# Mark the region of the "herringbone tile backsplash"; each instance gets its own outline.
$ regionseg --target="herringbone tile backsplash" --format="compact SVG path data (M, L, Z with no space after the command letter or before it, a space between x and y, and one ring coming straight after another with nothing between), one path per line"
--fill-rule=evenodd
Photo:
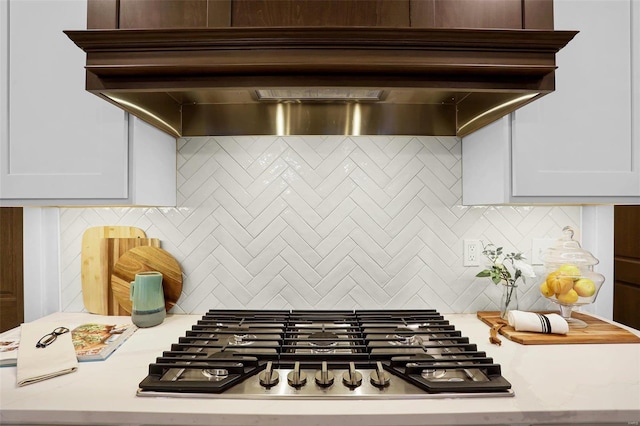
M73 208L60 210L62 290L62 302L64 311L82 311L80 260L82 234L87 227L102 225L126 225L142 227L149 237L161 238L162 247L175 256L183 268L184 286L174 312L201 313L211 308L289 309L434 308L442 312L470 312L497 308L501 291L488 280L474 278L480 267L462 267L462 243L465 238L482 239L531 255L531 238L558 237L564 225L580 226L580 207L465 207L461 205L461 142L454 137L364 137L320 136L316 137L205 137L178 140L178 206L174 208ZM546 305L533 284L521 286L520 308L542 308Z

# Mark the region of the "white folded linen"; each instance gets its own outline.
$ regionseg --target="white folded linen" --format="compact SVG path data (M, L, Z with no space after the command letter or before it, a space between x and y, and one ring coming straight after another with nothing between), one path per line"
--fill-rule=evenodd
M569 330L569 326L566 320L561 316L555 313L549 314L538 314L538 313L513 310L508 312L508 324L517 331L523 331L536 332L548 334L567 334Z
M17 386L23 386L61 375L77 371L78 364L72 340L70 331L64 334L58 335L55 341L43 348L37 348L36 344L41 338L62 325L57 323L39 322L21 324L20 334L21 334L17 360Z

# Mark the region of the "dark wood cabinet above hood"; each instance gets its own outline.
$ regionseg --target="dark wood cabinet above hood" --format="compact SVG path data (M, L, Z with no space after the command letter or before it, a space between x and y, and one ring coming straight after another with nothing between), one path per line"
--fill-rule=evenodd
M88 26L103 28L64 32L87 53L85 88L175 136L254 134L359 134L466 135L529 102L554 90L555 54L577 33L571 30L490 28L497 25L549 27L550 0L431 0L299 1L261 0L230 1L194 0L181 1L89 0ZM483 28L443 28L439 25L470 21L473 26L484 15ZM451 14L466 3L470 17ZM478 14L478 4L501 13Z

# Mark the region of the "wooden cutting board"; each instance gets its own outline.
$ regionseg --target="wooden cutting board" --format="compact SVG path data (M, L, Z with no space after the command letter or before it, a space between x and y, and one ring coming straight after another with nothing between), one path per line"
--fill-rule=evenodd
M632 333L627 330L617 326L583 313L573 312L571 316L584 321L589 325L586 328L580 329L571 328L567 335L546 334L520 331L517 331L513 328L507 325L500 329L500 334L513 341L521 344L528 345L561 344L602 344L625 343L640 343L640 337ZM477 313L478 318L491 327L499 322L500 316L500 312L482 311Z
M135 280L136 273L150 271L157 271L163 274L163 290L165 298L165 305L167 312L173 307L181 295L182 287L182 272L180 266L170 253L158 247L136 247L123 254L114 265L111 277L111 289L121 308L130 315L132 309L132 304L130 300L130 282Z
M128 315L129 313L122 310L117 299L113 293L110 283L111 276L113 272L113 268L119 258L131 249L136 247L145 246L160 247L160 240L156 238L106 238L101 240L101 252L103 264L106 265L106 269L105 276L107 279L108 294L107 292L108 304L108 315Z
M98 226L86 229L82 238L81 263L81 278L83 301L86 310L91 313L106 315L108 314L108 297L109 277L106 265L103 261L102 246L102 239L119 237L126 238L146 237L145 232L141 228L126 226Z

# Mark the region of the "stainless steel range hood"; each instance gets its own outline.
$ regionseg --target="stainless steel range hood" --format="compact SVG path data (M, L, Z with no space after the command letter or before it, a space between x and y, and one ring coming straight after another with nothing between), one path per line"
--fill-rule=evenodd
M174 136L326 134L369 135L466 135L531 101L555 90L555 54L577 33L572 31L442 29L360 27L301 27L233 28L138 30L93 30L64 32L87 54L85 88Z

